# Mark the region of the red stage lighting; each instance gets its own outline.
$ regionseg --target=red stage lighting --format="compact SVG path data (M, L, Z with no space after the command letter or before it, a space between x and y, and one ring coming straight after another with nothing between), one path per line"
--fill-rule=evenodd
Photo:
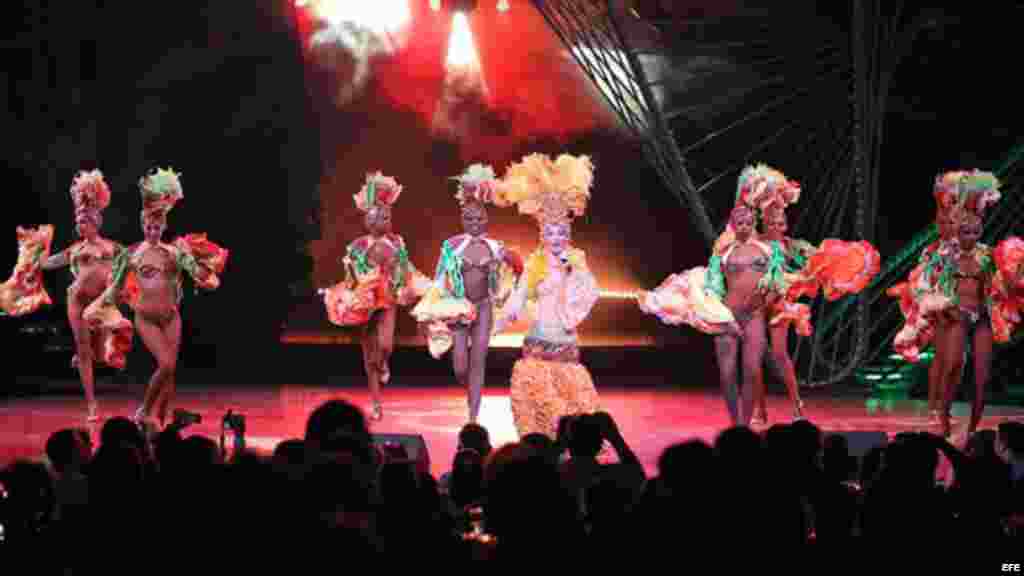
M450 0L451 8L452 12L456 12L471 13L476 9L478 2L477 0Z

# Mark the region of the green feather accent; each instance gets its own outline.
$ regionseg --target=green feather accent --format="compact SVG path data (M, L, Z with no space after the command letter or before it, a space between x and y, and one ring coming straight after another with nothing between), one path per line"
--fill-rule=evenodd
M376 199L376 184L375 180L371 179L367 183L367 206L370 207L374 206Z
M365 275L370 271L371 267L370 262L369 264L367 253L353 244L348 247L348 252L347 257L352 263L355 272L359 275Z
M409 264L408 252L405 246L401 245L398 249L396 259L397 257L397 263L393 270L392 279L392 288L396 291L404 287Z
M705 291L721 299L726 296L725 278L721 268L721 257L718 255L713 255L710 259L705 274Z
M436 278L440 286L445 286L444 279L447 277L451 282L453 289L453 296L457 298L463 298L465 294L463 279L461 258L456 256L448 241L442 243L442 251L437 270Z
M105 302L112 304L116 304L116 298L122 288L127 277L131 262L131 251L126 248L122 248L116 255L112 264L111 279L111 283L105 293Z
M174 172L171 168L166 169L158 168L140 180L140 186L142 194L145 199L153 200L166 197L183 197L183 192L180 180L181 174Z
M981 192L998 189L1000 184L996 176L990 172L985 172L978 171L969 173L963 177L960 183L960 188L962 193L968 193Z
M767 269L758 284L760 287L769 291L785 294L788 287L784 274L786 256L779 242L773 241L771 244L772 251L769 260Z
M461 175L450 178L461 183L477 183L496 179L496 174L491 166L482 164L473 164L466 169Z

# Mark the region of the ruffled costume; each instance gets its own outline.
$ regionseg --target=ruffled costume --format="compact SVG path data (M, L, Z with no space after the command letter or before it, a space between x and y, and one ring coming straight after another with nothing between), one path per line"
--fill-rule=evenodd
M53 225L44 225L36 228L17 227L18 257L13 273L10 278L0 285L0 316L6 315L18 317L32 313L42 307L51 305L52 301L45 288L42 277L42 266L49 257L54 230Z
M894 350L910 362L918 362L922 351L930 344L935 332L935 325L939 315L959 306L956 272L958 259L963 255L956 240L940 241L928 246L923 252L918 264L911 272L907 281L895 285L886 290L889 295L898 298L905 320L893 343ZM973 253L982 275L991 279L983 305L992 326L994 342L1003 343L1009 341L1016 326L1021 321L1020 311L1024 306L1018 272L1020 263L1024 258L1024 241L1017 237L1007 237L994 248L982 243L976 244ZM936 181L935 195L939 209L955 216L970 212L981 217L987 208L996 203L1000 197L998 181L992 173L973 170L949 172L939 176Z
M375 311L396 306L409 306L425 293L429 284L429 279L415 268L409 259L408 252L403 238L395 234L387 234L378 239L368 235L359 238L348 245L343 260L345 275L343 280L331 287L321 291L329 321L336 325L345 327L365 325ZM403 189L394 179L378 173L368 174L364 187L353 197L359 211L366 212L395 204ZM369 259L369 254L376 242L386 242L395 253L394 264L390 270L385 270Z
M104 344L100 357L106 363L118 362L123 368L125 355L130 349L132 324L119 312L118 303L124 303L134 310L138 307L141 297L137 276L139 261L149 246L145 241L120 251L114 260L111 284L103 295L86 308L84 317L92 329L122 336ZM179 306L184 294L182 272L186 272L192 279L196 287L211 290L217 289L229 257L229 251L210 241L205 234L189 234L175 239L169 244L161 242L158 247L166 251L173 259L177 274L176 301ZM139 184L143 202L143 212L146 217L167 213L184 197L179 174L170 169L158 169L140 179Z
M467 234L461 234L443 241L433 281L429 288L411 312L417 322L426 326L429 353L437 360L450 350L453 344L453 326L468 326L476 319L479 312L475 304L466 298L463 280L463 252L474 238ZM494 258L495 265L488 270L488 299L495 312L492 333L502 324L502 311L523 269L522 261L500 241L485 236L480 239L487 243ZM459 183L456 198L460 203L473 202L508 206L497 192L499 184L491 167L477 164L469 167L465 173L454 178Z
M936 289L940 274L939 268L945 253L955 249L956 241L939 238L924 248L918 262L908 275L907 280L895 284L886 290L887 295L898 299L904 323L894 339L894 350L906 359L916 363L922 353L930 344L935 332L935 315L949 305L942 291ZM936 219L945 218L956 211L959 195L959 181L967 172L955 171L939 175L935 181L933 190L937 211Z
M540 249L527 258L525 269L507 306L506 320L511 321L521 314L527 303L535 303L537 312L524 341L521 358L515 363L511 378L510 396L514 422L520 437L533 433L541 433L553 439L557 438L557 423L562 416L594 413L601 409L598 393L589 372L580 362L577 328L588 316L599 298L599 289L596 279L589 269L583 250L569 248L567 256L570 273L564 278L565 305L555 299L563 286L554 283L549 277L551 266L548 254ZM556 160L534 153L508 168L499 191L505 203L517 205L520 213L534 217L541 226L551 223L570 224L572 217L584 214L593 180L593 167L588 157L559 156Z
M769 325L793 323L798 335L809 336L813 331L809 306L798 301L803 297L815 297L820 288L830 300L863 290L880 269L880 255L869 243L826 239L819 247L802 240L787 238L785 242L752 240L762 250L768 262L758 287L765 294L775 295L768 307ZM658 317L663 323L674 325L686 324L703 333L714 335L725 333L738 322L724 302L726 292L725 277L722 268L737 245L735 234L731 222L716 241L708 265L671 275L654 290L641 292L638 299L641 310ZM739 177L735 204L747 207L760 217L772 206L783 208L798 201L801 187L777 170L764 165L746 167Z

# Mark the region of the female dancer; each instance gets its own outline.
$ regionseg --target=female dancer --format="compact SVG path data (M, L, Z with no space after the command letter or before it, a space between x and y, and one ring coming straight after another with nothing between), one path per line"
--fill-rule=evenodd
M390 377L389 361L393 351L396 319L396 305L408 306L424 293L429 280L411 264L403 237L391 232L391 209L403 190L395 179L378 172L367 175L365 184L353 198L357 208L365 214L364 224L368 234L358 238L348 245L343 261L345 268L345 278L333 287L321 291L330 321L338 326L361 326L360 342L373 405L371 419L379 420L383 417L380 393L381 385L387 383Z
M1008 342L1014 324L1018 321L1022 295L1021 239L1012 237L1005 240L996 248L1001 257L995 259L991 248L979 242L983 227L982 220L985 210L999 200L998 180L990 173L975 170L961 176L959 187L959 207L956 213L957 246L943 257L936 287L945 298L946 305L938 317L938 336L943 342L942 374L944 394L941 423L944 436L950 434L950 410L959 382L967 339L972 338L972 344L976 386L967 435L975 433L983 413L986 389L990 373L993 342Z
M762 364L767 346L766 337L767 309L785 296L784 255L779 244L762 242L754 234L759 211L774 202L790 185L783 175L764 166L747 167L740 176L735 205L725 231L715 243L708 266L695 268L670 276L654 290L642 292L639 298L640 310L657 316L664 323L675 325L685 323L700 331L714 336L722 392L733 425L750 425L755 393L763 384ZM739 393L743 406L737 402L737 371L740 361L741 347L742 351L743 385Z
M67 313L74 337L76 353L71 362L78 370L87 402L87 421L98 420L98 406L94 390L94 362L102 362L119 369L125 366L125 353L130 347L132 336L131 325L126 323L107 329L91 329L83 319L84 310L103 293L110 283L112 265L116 255L124 249L121 245L100 236L99 231L102 226L102 211L110 205L111 192L100 170L79 171L73 181L70 191L75 210L76 231L81 239L59 253L47 257L52 236L52 227L46 226L34 231L19 229L19 237L23 250L34 247L33 254L36 270L51 270L69 266L74 278L67 292ZM19 305L16 310L4 309L12 315L23 315L51 303L40 277L24 266L27 262L19 258L20 274L16 268L15 277L27 291L19 296Z
M788 228L785 212L786 206L798 200L800 188L796 182L788 181L780 174L775 178L774 199L764 209L762 240L779 247L785 256L785 280L789 286L784 298L776 298L769 311L769 325L771 345L770 365L776 376L785 383L790 399L794 405L794 418L803 418L802 407L794 366L788 350L788 330L792 324L800 336L810 336L813 330L808 306L796 301L803 296L815 297L820 286L825 288L827 298L834 300L841 295L860 293L880 270L881 258L876 249L867 242L850 242L828 239L818 246L785 235ZM763 385L755 390L763 422L768 422ZM766 167L757 167L747 178L757 183L759 171L769 174L768 181L773 182Z
M486 235L488 220L486 205L494 202L497 182L492 168L479 164L470 166L462 175L454 178L459 183L456 198L460 205L464 233L443 241L433 286L412 312L417 321L427 326L429 350L438 359L452 346L452 360L456 381L468 391L469 422L477 422L486 370L486 359L491 337L494 332L494 314L506 301L511 288L524 269L522 260L516 252L506 248L503 243Z
M803 402L800 398L798 384L793 363L788 351L788 336L791 325L795 324L797 333L802 336L809 336L811 332L809 308L805 305L781 298L775 300L769 313L769 324L770 352L768 365L773 372L785 385L789 398L793 405L794 418L799 419L803 418ZM790 238L785 235L788 228L784 207L776 203L764 213L762 241L779 244L785 257L786 273L796 273L805 266L808 257L814 252L814 247L806 241ZM755 405L760 413L754 418L758 423L768 422L765 391L762 380L755 390Z
M149 427L164 423L175 388L175 375L181 336L180 306L183 295L182 271L187 272L197 286L210 290L216 289L228 258L228 251L207 240L205 234L192 234L179 238L168 244L163 242L168 213L183 196L179 175L170 169L158 169L139 180L143 206L140 218L145 240L121 252L114 262L111 284L101 297L88 306L83 316L92 327L117 327L127 322L118 312L117 303L124 300L134 311L135 329L157 362L157 367L148 384L143 401L135 416L136 421Z
M915 362L919 351L932 342L935 348L928 372L928 406L930 420L939 424L943 396L942 360L945 356L942 347L945 339L933 337L935 329L932 314L921 314L920 294L928 292L917 290L925 272L932 269L939 261L939 254L948 253L957 244L957 235L954 220L960 178L965 172L949 172L936 177L933 189L936 205L935 223L938 234L938 239L924 248L917 265L909 274L908 280L898 283L887 289L887 295L899 298L905 324L895 339L895 347L899 353L906 352Z
M499 188L500 203L517 204L519 212L535 218L540 227L541 247L530 255L498 326L499 331L520 315L528 301L536 302L536 312L523 344L522 355L513 367L510 395L514 421L520 438L532 433L541 433L556 441L559 417L600 411L598 395L590 374L580 362L577 329L588 316L600 295L595 277L588 269L584 252L571 246L571 219L584 213L593 180L593 167L589 158L562 154L555 160L539 154L532 154L509 167Z

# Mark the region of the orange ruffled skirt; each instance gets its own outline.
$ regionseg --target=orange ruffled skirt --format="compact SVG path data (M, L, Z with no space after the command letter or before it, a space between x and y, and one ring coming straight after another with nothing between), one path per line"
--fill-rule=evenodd
M524 356L516 362L512 371L510 396L513 419L520 438L532 433L541 433L556 441L559 418L568 415L590 414L601 410L599 397L589 371L572 357L545 356L541 353L535 353L527 342L524 346Z
M348 327L366 324L375 310L390 308L396 305L408 306L423 296L430 287L430 280L411 266L404 285L396 293L392 290L389 277L380 274L375 270L357 279L354 284L347 281L343 281L323 291L324 303L330 323L340 326Z
M1010 340L1014 330L1021 320L1021 314L1024 309L1024 281L1018 282L1021 277L1016 273L1024 263L1024 239L1014 236L1005 239L999 243L993 251L993 258L997 271L992 287L992 304L990 312L994 342L1006 343Z
M803 270L795 276L789 287L787 299L794 302L802 296L815 297L820 287L828 300L835 300L844 295L855 294L863 290L879 272L881 260L879 252L869 243L865 241L851 242L834 239L826 239L809 259Z
M121 314L116 305L104 302L102 296L87 307L82 316L89 325L91 343L94 357L97 361L118 369L124 369L126 365L126 356L131 349L134 331L132 323Z

